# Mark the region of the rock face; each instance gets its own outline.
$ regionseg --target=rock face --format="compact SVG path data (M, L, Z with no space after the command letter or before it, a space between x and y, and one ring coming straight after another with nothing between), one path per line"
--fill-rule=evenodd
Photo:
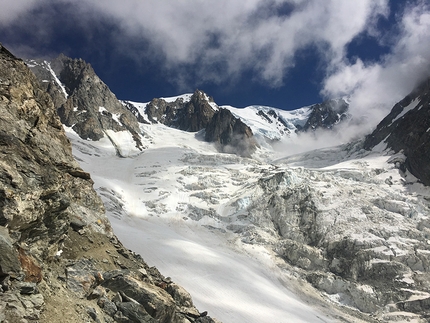
M329 100L322 103L311 106L312 111L310 114L308 119L303 127L303 128L298 127L299 131L304 131L315 130L320 128L327 129L331 129L335 125L343 121L348 118L347 112L349 106L347 102L343 99L338 99L336 100Z
M257 146L255 139L254 141L252 130L244 123L232 114L228 109L220 108L214 103L213 99L200 90L196 90L191 96L187 97L182 96L173 101L162 99L154 99L146 105L144 113L151 123L161 123L167 126L190 132L197 132L201 130L205 130L205 141L216 143L220 152L233 153L244 156L250 156L255 150ZM131 102L125 102L129 109L137 110Z
M169 279L164 277L154 268L149 268L138 255L124 248L113 234L102 203L93 188L90 175L82 170L72 157L71 146L63 129L50 96L41 88L37 79L24 63L0 45L0 273L0 322L60 322L67 318L68 322L171 322L214 322L209 318L199 314L188 294ZM65 74L80 70L82 78L92 83L90 68L81 61L65 61ZM70 95L65 104L82 102L72 94L84 90L81 79L73 87L73 82L67 83ZM106 120L98 116L99 125L104 129ZM70 118L79 117L70 112ZM100 87L104 84L93 84Z
M411 93L393 107L389 115L380 122L374 132L367 137L364 143L365 149L371 149L381 143L386 144L386 147L392 150L396 153L402 151L406 157L405 166L413 175L421 180L426 185L430 185L430 79L427 79Z
M163 99L153 99L146 107L145 111L148 116L149 120L153 123L159 122L168 126L191 132L196 132L205 128L213 117L217 108L212 98L208 97L203 91L196 90L191 97L189 101L185 102L183 98L179 98L173 102L167 102Z
M254 140L252 130L238 118L234 117L232 113L227 109L221 108L212 118L206 129L205 140L209 142L213 142L218 143L222 152L235 153L239 155L249 157L255 150L257 146L256 142Z
M31 60L27 63L39 79L47 92L52 96L54 103L63 124L70 127L84 139L99 140L104 137L108 138L116 148L115 133L122 132L129 134L135 143L136 149L142 150L143 146L140 129L135 115L122 105L116 97L95 73L91 65L80 59L73 59L61 55L51 62ZM118 155L122 155L121 151L117 150Z

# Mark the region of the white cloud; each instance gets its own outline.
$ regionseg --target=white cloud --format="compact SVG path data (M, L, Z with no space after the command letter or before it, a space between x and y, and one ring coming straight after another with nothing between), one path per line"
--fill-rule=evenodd
M281 85L290 67L294 65L294 59L297 51L310 46L323 49L320 53L326 61L341 61L347 44L358 34L371 26L376 16L387 13L388 0L364 0L356 1L334 0L246 0L242 1L220 0L144 0L125 0L120 2L116 0L81 0L77 6L77 0L59 0L64 4L68 4L79 10L80 14L71 15L78 25L97 23L97 17L104 16L118 23L122 34L117 35L118 48L128 48L123 52L138 60L140 56L148 59L148 47L138 47L142 40L149 42L151 55L161 58L167 68L175 69L179 66L198 65L196 77L207 81L224 82L230 78L238 76L244 69L250 69L256 72L255 78L275 87ZM34 8L37 0L22 0L18 6L16 1L5 0L4 9L0 14L8 17L3 23L11 22L19 14ZM44 6L48 12L53 0L44 0L36 3L40 6ZM284 8L290 9L286 13L278 14Z
M103 13L119 21L125 34L136 39L146 39L159 51L158 55L164 58L167 65L175 68L180 65L194 64L198 61L200 73L198 77L222 82L246 69L254 69L260 79L274 86L281 85L289 67L294 66L294 57L298 50L313 45L324 47L324 59L340 61L343 56L346 45L358 34L368 27L377 15L386 14L388 0L364 0L356 1L330 0L322 1L318 0L288 1L258 0L236 1L227 0L169 1L148 0L144 1L132 0L125 1L107 0L103 1L85 0L92 10ZM277 9L283 5L288 5L293 9L288 15L277 15ZM214 65L223 67L222 71L213 68Z
M18 18L20 14L25 13L30 10L34 8L37 3L37 0L22 0L18 1L14 0L2 0L1 4L0 17L0 26L5 25L13 21Z
M418 83L430 75L430 7L422 2L417 6L406 9L400 23L401 32L397 39L391 52L384 57L381 62L364 64L359 58L352 63L345 60L333 68L333 73L329 75L324 84L323 93L327 96L333 97L350 94L352 113L356 116L368 115L367 127L374 127L389 111L393 105L409 93Z

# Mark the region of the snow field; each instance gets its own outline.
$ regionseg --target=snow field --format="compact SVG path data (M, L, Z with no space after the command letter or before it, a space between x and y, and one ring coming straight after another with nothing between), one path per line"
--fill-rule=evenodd
M88 143L80 139L68 128L68 134L73 143L74 154L84 169L92 174L95 185L105 203L114 231L125 246L141 254L150 265L155 265L163 273L169 275L191 293L197 307L224 322L332 322L329 318L315 310L280 283L275 265L268 262L262 263L244 253L235 241L235 236L230 243L219 220L204 214L197 223L185 215L189 205L206 210L212 205L227 215L247 206L247 196L240 199L244 204L234 208L226 205L232 195L240 196L240 189L250 184L250 176L258 162L252 161L248 164L241 164L242 160L235 156L218 154L212 146L195 139L194 135L157 125L150 129L154 142L151 148L132 158L117 158L112 148L106 149L105 141ZM207 198L194 196L193 187L206 188L210 193ZM211 204L211 196L217 196L217 201ZM202 151L208 155L201 155Z
M187 133L160 125L141 125L148 148L127 158L118 158L109 141L89 142L80 139L68 128L68 134L72 141L75 155L83 169L91 173L96 189L102 197L115 232L127 247L141 254L149 265L154 265L190 292L198 308L225 322L359 322L359 320L340 313L336 304L343 306L357 306L362 297L373 297L373 288L363 285L352 288L345 282L338 286L355 291L353 296L333 289L322 294L301 279L299 274L280 260L277 252L281 239L291 239L298 221L288 216L296 213L294 203L300 203L300 194L308 194L318 211L317 229L327 242L340 240L345 237L365 246L374 255L368 265L372 267L392 259L403 261L413 252L419 241L404 237L405 230L414 230L418 223L429 215L423 197L430 197L429 190L414 182L413 177L401 178L395 163L380 153L365 155L359 151L349 156L344 148L331 148L283 158L272 163L217 153L213 145L203 142L200 134ZM298 200L291 205L273 207L266 196L282 196L293 190ZM129 147L129 142L117 135L119 146ZM411 274L396 277L400 281L412 281ZM323 309L322 295L331 304L329 308ZM260 157L270 157L270 151L261 149ZM314 259L303 259L301 263L311 266ZM416 252L423 254L429 250L422 248Z

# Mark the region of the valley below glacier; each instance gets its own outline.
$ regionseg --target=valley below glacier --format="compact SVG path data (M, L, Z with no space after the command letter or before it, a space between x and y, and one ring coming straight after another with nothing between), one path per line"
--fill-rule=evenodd
M400 171L403 155L390 156L380 147L372 152L360 150L359 143L324 149L287 157L266 148L259 148L252 159L218 153L214 145L203 141L201 133L188 133L159 124L141 125L145 148L141 153L119 133L111 133L125 158L117 157L116 150L106 137L97 142L84 140L66 126L66 131L72 143L74 155L84 170L90 172L96 190L101 196L115 232L126 247L142 255L145 260L169 275L190 292L196 305L222 322L372 322L387 321L424 322L430 301L429 287L430 249L429 189L422 185L410 174Z

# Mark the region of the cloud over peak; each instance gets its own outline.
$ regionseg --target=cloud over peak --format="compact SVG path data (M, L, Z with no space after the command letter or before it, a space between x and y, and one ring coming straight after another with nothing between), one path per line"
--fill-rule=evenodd
M387 0L366 0L356 1L330 0L325 1L313 0L296 0L292 1L264 0L231 1L227 0L170 1L146 0L148 1L128 0L120 2L113 0L98 1L93 0L81 0L80 4L82 15L81 19L77 19L76 24L91 23L91 17L102 15L116 21L122 33L119 37L138 44L143 38L158 50L158 55L163 58L166 65L173 68L182 65L193 65L198 62L207 79L211 64L223 65L223 76L213 76L215 80L221 77L228 78L247 69L251 69L264 81L276 87L281 84L290 67L294 65L294 56L297 51L312 45L324 44L325 49L329 48L329 53L320 53L330 60L340 60L345 50L345 46L358 34L368 27L377 16L386 14L388 9ZM17 7L16 1L7 0L3 5L9 12L9 22L20 13L43 6L49 7L51 1L47 0L39 2L29 0ZM71 0L60 0L64 4L76 2ZM135 45L134 50L146 50Z
M312 53L312 59L317 60L323 75L318 79L321 96L327 97L350 96L353 110L360 116L372 108L387 107L406 94L418 81L429 73L430 51L430 11L426 1L418 0L403 3L386 0L364 0L356 1L334 0L246 0L242 1L220 0L144 0L106 0L102 1L92 0L22 0L19 4L14 0L3 0L0 15L0 25L4 28L14 26L32 33L29 44L14 44L24 52L49 48L49 42L63 42L61 28L75 28L80 30L80 37L85 39L84 50L88 52L103 51L98 47L101 42L108 41L110 46L104 48L104 56L127 57L143 67L148 64L156 64L158 71L172 83L186 87L191 84L194 88L203 84L215 84L220 87L235 83L239 85L245 76L269 88L281 88L303 54ZM385 46L386 52L368 61L357 53L351 53L350 44L361 38L367 40L371 39L379 46ZM381 21L397 32L384 34L387 28L381 29ZM363 42L363 52L371 52Z
M367 63L358 58L351 62L345 59L334 67L332 73L327 75L321 92L326 96L331 97L346 95L350 96L352 110L355 115L376 115L376 122L386 114L392 106L407 94L425 78L430 76L430 6L421 1L414 6L406 7L399 21L398 27L401 32L397 34L390 52L382 57L380 61Z

